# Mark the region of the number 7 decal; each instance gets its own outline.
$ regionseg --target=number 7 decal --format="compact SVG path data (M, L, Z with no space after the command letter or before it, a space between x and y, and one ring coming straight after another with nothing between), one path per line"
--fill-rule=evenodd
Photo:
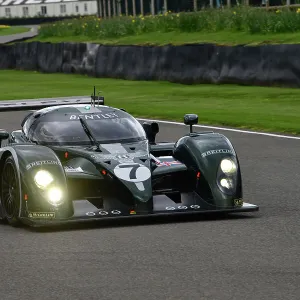
M130 182L135 183L138 189L142 191L144 190L144 186L143 182L150 178L151 177L151 173L149 169L145 166L137 163L132 163L130 164L121 164L115 167L114 172L116 176L122 180Z
M118 167L123 168L133 168L130 170L129 177L131 179L137 179L137 175L136 173L137 171L140 166L140 164L132 164L128 165L121 165Z

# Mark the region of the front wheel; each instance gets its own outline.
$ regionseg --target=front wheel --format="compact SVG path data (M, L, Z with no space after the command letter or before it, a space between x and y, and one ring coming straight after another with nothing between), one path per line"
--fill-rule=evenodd
M16 165L12 157L9 156L4 163L1 181L1 201L3 212L3 217L7 220L9 224L16 227L21 225L19 218L20 202L20 197L19 180Z

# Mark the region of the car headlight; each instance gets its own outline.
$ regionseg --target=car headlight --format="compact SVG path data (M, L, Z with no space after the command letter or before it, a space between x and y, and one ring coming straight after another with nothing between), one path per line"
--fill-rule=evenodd
M57 206L61 204L63 194L62 193L61 189L60 189L56 187L52 187L54 188L50 188L48 192L47 191L48 201L49 203L55 206Z
M223 188L224 187L228 189L231 189L233 187L233 183L231 179L225 178L224 178L220 180L220 184Z
M230 159L223 159L221 162L220 166L223 173L224 172L226 174L231 174L235 172L237 168L235 162Z
M43 170L39 170L34 177L34 180L37 186L43 189L47 187L48 185L52 183L54 179L53 178L51 174L47 171Z

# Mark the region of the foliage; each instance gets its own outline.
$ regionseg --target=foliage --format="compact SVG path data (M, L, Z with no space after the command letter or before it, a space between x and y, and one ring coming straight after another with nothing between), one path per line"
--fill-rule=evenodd
M239 32L243 32L253 34L261 34L265 35L300 31L300 9L294 11L286 9L274 11L268 11L264 9L239 6L231 9L209 9L191 13L181 13L175 14L168 12L163 15L150 16L127 17L121 16L109 19L100 19L94 16L76 18L71 20L60 21L55 23L42 25L40 31L40 38L54 37L75 36L85 36L93 39L118 38L137 35L154 32L164 33L165 32L179 32L183 33L200 32L218 32L222 31Z
M25 27L16 26L0 25L0 36L3 36L17 34L29 31L30 29L31 28Z
M3 29L7 29L11 27L7 25L6 25L0 25L0 30Z

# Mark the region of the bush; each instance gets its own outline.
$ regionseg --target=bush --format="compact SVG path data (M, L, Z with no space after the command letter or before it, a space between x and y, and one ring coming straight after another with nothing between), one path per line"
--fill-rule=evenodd
M70 20L61 21L51 24L42 25L40 32L40 37L51 37L76 36L81 35L94 39L117 38L133 35L138 35L151 32L198 32L202 31L207 32L216 32L224 30L246 32L252 34L259 34L282 33L300 31L300 8L296 11L291 11L287 9L274 11L268 11L264 9L244 7L237 7L233 9L224 9L220 10L214 9L203 10L199 12L174 14L170 12L163 15L152 16L126 17L117 17L110 19L99 19L95 16L83 17Z
M0 25L0 30L5 29L7 29L11 27L7 25L6 25Z

